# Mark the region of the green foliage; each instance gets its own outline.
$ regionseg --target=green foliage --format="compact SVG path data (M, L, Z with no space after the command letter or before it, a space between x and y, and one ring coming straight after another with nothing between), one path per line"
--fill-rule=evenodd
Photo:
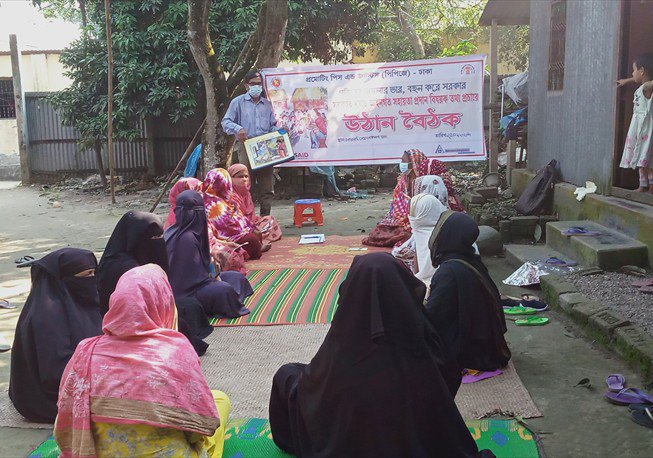
M469 55L476 52L477 46L469 40L463 40L458 43L450 48L446 48L440 53L438 57L449 57Z
M500 61L504 62L514 67L520 71L525 71L528 67L528 60L530 40L529 26L500 26L499 51L499 57Z
M397 24L395 11L398 7L405 12L415 28L424 45L426 58L440 57L446 48L450 48L449 52L460 43L469 43L473 46L477 46L481 27L477 24L484 7L486 0L384 0L380 14L381 19L375 44L378 50L380 61L388 61L409 60L417 58L407 37Z
M198 96L202 91L203 83L189 48L186 35L188 9L186 0L122 0L111 2L111 19L114 65L114 102L113 125L116 138L132 139L137 135L136 122L144 116L164 116L174 121L190 116L198 107ZM88 147L98 140L106 139L107 107L107 58L104 7L104 0L86 0L88 24L82 37L62 53L61 60L67 69L66 75L73 80L72 86L50 97L66 124L80 131L82 145ZM379 0L289 0L289 20L286 42L286 53L289 58L308 60L315 58L324 62L343 61L349 54L348 45L356 39L369 37L376 29ZM213 0L209 23L215 51L224 68L231 69L251 33L255 30L259 8L263 0ZM80 22L76 0L33 1L53 15Z
M395 9L400 8L407 13L424 45L426 58L455 56L475 53L478 45L489 40L489 32L487 27L482 27L477 23L488 0L384 0L380 12L381 19L373 46L378 52L379 61L390 61L411 60L417 58L408 38L398 25L395 18ZM528 66L529 32L528 26L501 26L499 30L499 57L501 61L513 66L518 70L525 70Z

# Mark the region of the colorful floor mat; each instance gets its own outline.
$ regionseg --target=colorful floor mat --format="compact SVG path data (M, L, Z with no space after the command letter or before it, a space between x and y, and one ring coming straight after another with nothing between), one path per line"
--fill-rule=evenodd
M538 449L532 433L526 428L514 420L492 419L467 421L468 428L476 442L479 449L490 449L499 458L535 458L539 457ZM293 456L280 451L273 442L268 420L251 418L249 419L234 419L230 421L227 429L223 457L226 458L279 458ZM56 458L60 454L54 439L50 437L28 456L31 458Z
M211 319L211 323L215 326L226 326L330 323L337 307L339 285L344 279L347 273L347 269L340 268L332 269L307 269L286 268L271 270L252 270L247 276L254 290L254 294L245 300L244 305L250 309L251 313L242 317L231 319Z
M369 247L362 245L363 233L359 236L343 236L327 235L325 243L315 244L299 245L299 236L285 236L280 240L273 243L270 251L265 253L261 259L247 262L247 269L258 270L266 270L286 268L297 268L330 269L339 268L348 269L355 256L375 252L390 252L391 248Z

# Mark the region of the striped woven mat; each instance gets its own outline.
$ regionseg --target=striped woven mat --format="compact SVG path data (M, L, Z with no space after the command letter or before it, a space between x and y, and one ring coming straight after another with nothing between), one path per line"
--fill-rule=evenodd
M252 312L248 315L233 319L211 319L211 325L218 326L267 325L321 323L330 323L337 307L339 285L344 279L348 270L344 268L324 269L304 269L286 268L271 270L253 270L247 276L254 290L254 294L245 300L244 304Z

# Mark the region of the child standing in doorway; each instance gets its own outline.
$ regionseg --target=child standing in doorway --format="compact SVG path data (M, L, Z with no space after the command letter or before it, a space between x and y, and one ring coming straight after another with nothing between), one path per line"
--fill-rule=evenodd
M639 183L638 192L653 192L653 78L653 52L639 56L633 63L633 72L631 78L618 80L616 85L621 86L633 82L640 85L634 95L634 102L633 115L626 139L625 146L620 166L622 168L637 168L639 172Z

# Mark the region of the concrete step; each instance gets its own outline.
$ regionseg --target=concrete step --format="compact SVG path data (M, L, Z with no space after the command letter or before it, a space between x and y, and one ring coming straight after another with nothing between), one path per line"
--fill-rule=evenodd
M583 220L579 221L563 221L547 223L546 227L547 245L586 266L596 266L605 270L615 270L625 265L647 266L648 260L648 248L644 243L626 236L621 233L592 221ZM567 229L574 226L582 227L590 231L596 231L600 235L592 236L566 236L561 233Z
M506 259L513 267L518 268L526 262L545 261L551 257L555 257L567 261L577 261L557 251L546 245L510 244L504 245Z

